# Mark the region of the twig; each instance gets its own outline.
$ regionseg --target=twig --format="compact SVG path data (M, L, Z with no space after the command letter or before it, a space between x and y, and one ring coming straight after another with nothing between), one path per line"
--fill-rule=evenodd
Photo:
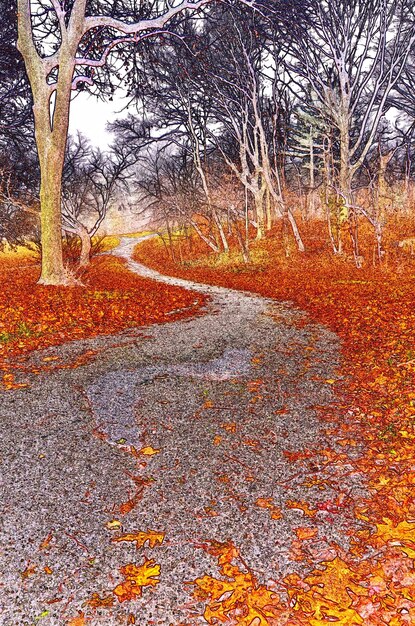
M415 358L408 361L404 362L402 362L397 364L397 367L405 366L407 365L414 364L415 362Z

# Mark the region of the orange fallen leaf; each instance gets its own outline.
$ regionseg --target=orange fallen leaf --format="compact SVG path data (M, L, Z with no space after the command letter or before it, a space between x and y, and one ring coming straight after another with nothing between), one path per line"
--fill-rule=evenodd
M93 608L107 608L113 606L114 602L114 596L108 596L101 598L98 593L94 592L91 596L84 604Z
M53 534L51 531L42 541L39 546L40 551L41 550L44 550L49 547L50 543L53 538Z
M220 445L220 444L222 441L222 437L220 435L216 435L213 440L213 444L216 446Z
M273 507L273 498L259 498L255 501L255 505L261 508L265 508L268 509Z
M205 506L204 509L205 514L209 517L214 517L218 516L218 512L210 506Z
M303 512L306 516L313 517L319 512L315 509L311 509L307 502L303 501L295 501L287 500L286 503L287 508L292 509L297 509L303 511Z
M114 543L123 542L136 542L136 550L144 546L147 541L149 546L149 547L153 548L157 545L162 545L165 535L163 532L159 532L151 530L145 531L141 531L129 533L126 533L114 538L113 537L111 541Z
M120 603L128 600L129 601L141 596L143 588L147 586L156 586L160 581L157 579L160 574L160 565L156 564L154 560L149 560L145 559L143 563L138 567L132 563L126 565L120 568L120 573L124 576L125 581L117 586L113 591Z
M295 531L299 540L306 540L312 538L316 536L318 532L318 528L300 527L295 529Z
M121 515L126 515L134 509L138 502L136 498L132 497L134 498L131 498L125 502L119 505L118 510Z
M223 543L212 542L204 549L211 554L218 557L218 563L222 578L216 578L206 575L197 579L193 583L196 587L194 594L196 600L206 602L203 616L208 624L229 623L236 623L241 626L265 626L272 623L281 607L278 595L264 586L259 584L252 573L244 571L234 561L239 558L239 553L231 543ZM238 621L233 621L236 616Z
M273 498L259 498L255 501L255 505L259 507L259 508L268 509L270 512L271 519L279 520L283 517L282 513L279 507L275 506L273 502Z
M235 433L236 431L236 424L235 422L231 422L229 423L225 423L221 424L221 428L222 428L228 432L231 433Z
M21 574L21 578L24 580L36 574L37 570L37 565L31 565L29 564Z
M242 442L244 445L249 446L255 449L257 449L261 447L260 442L259 440L253 439L244 439Z
M78 616L71 619L67 622L67 626L85 626L87 622L87 621L83 612L79 612Z

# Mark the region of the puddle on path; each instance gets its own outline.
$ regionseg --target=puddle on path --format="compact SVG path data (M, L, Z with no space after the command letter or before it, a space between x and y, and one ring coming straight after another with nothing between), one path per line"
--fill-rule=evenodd
M141 437L135 418L135 407L140 398L140 386L151 382L154 378L162 376L180 376L211 381L223 381L247 375L250 369L251 361L251 352L247 349L228 349L219 357L206 362L201 362L159 365L140 368L134 371L128 370L120 370L109 372L99 377L85 389L93 410L97 430L106 436L108 443L140 448L142 444Z

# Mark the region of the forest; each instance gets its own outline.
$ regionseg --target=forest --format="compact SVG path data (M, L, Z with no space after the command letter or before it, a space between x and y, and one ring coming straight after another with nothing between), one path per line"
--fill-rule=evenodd
M0 601L6 626L115 626L122 625L211 626L409 626L415 622L415 519L413 442L415 438L415 4L411 0L19 0L3 0L0 35L0 458L4 466L4 528L0 529ZM108 123L111 140L107 148L78 132L70 134L71 103L86 96L110 103L123 103Z
M399 223L406 223L405 236L392 242L410 254L414 251L412 239L414 108L413 58L414 26L412 2L355 1L351 2L267 2L253 8L245 3L218 3L171 17L167 28L148 28L139 34L118 34L114 26L93 27L80 41L62 115L55 100L54 123L62 144L54 147L61 160L39 156L51 122L40 118L38 102L48 101L64 92L50 58L63 53L63 41L59 40L57 12L41 2L30 25L34 48L41 64L49 63L46 95L35 94L35 108L29 82L36 82L16 47L17 27L14 3L9 2L1 34L1 244L39 241L43 235L44 255L60 256L59 245L52 241L51 216L41 235L40 216L46 211L42 193L42 176L60 181L59 217L64 238L79 241L81 266L88 262L92 237L97 233L107 211L122 190L137 199L137 210L151 211L151 223L168 236L193 230L213 254L228 253L232 236L244 261L249 263L251 240L264 238L277 222L283 230L286 249L306 250L301 225L314 220L325 221L325 236L334 255L347 254L358 268L363 263L382 263L386 256L385 235ZM81 136L66 138L65 118L70 100L80 89L110 100L117 89L129 97L129 114L111 122L114 142L105 155ZM362 254L359 235L366 227L371 233L373 251ZM117 20L134 11L124 3ZM150 4L140 10L151 16L155 9ZM47 174L48 160L55 174ZM35 142L34 123L38 129Z

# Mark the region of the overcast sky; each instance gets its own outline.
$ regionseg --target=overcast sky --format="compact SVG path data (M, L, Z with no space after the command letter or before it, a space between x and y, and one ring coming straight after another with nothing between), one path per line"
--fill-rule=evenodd
M69 132L75 135L78 130L90 140L91 144L105 150L113 139L111 134L106 131L106 126L107 122L127 115L128 111L119 111L124 107L126 103L121 96L115 97L113 102L104 102L94 97L90 96L85 92L81 92L71 101L70 120Z

